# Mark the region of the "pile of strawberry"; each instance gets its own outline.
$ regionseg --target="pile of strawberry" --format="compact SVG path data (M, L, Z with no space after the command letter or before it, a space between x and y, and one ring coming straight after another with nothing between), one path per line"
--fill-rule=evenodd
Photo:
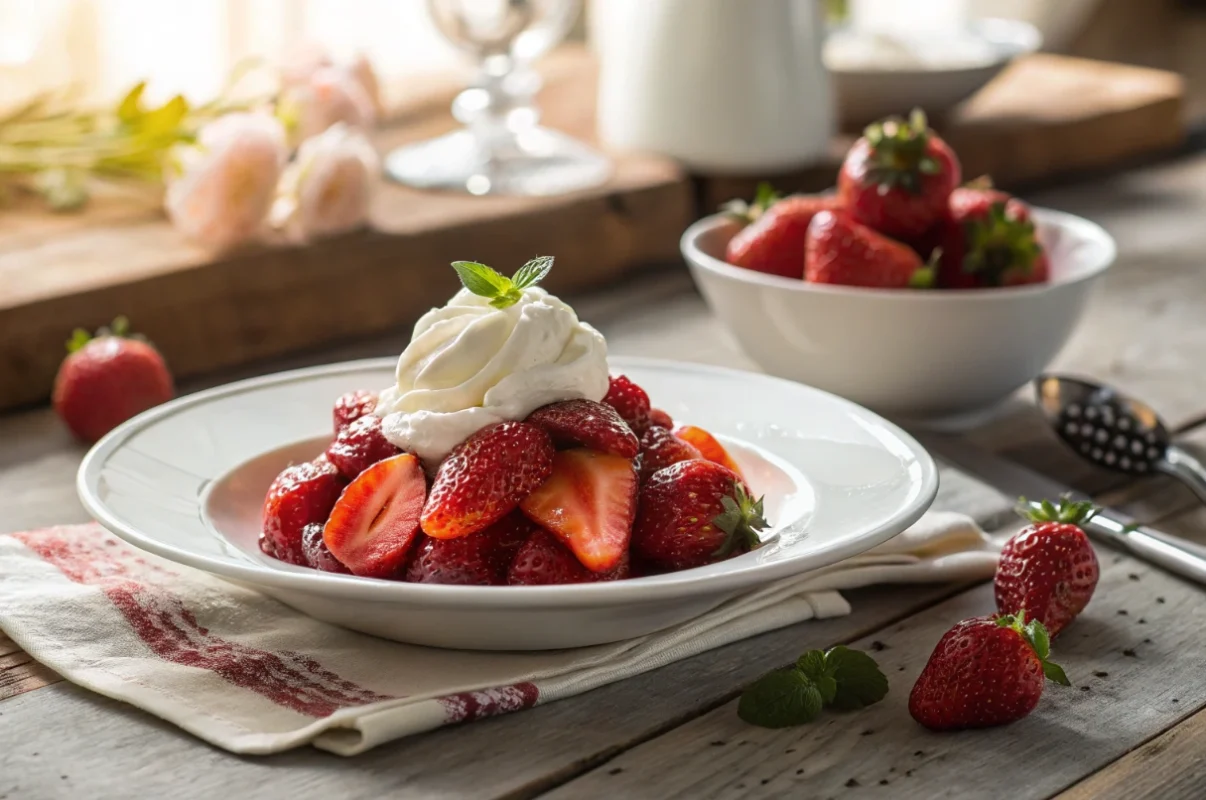
M777 197L770 187L761 187L753 206L740 202L729 205L730 212L747 224L727 245L726 261L756 271L818 283L880 288L986 288L1046 282L1049 271L1048 259L1036 235L1028 205L993 187L987 176L962 186L962 169L956 154L927 124L923 113L915 110L909 119L889 118L869 126L847 154L839 174L836 194Z
M759 545L758 531L765 526L761 499L754 501L736 463L712 434L693 426L676 427L668 413L651 407L647 393L625 376L612 376L605 401L569 400L540 407L523 421L507 421L480 430L464 441L429 475L414 455L400 451L383 436L374 393L352 392L338 399L334 411L335 439L314 461L289 466L276 479L266 495L260 544L262 551L283 561L330 572L412 582L469 585L543 585L606 581L697 567L744 553Z

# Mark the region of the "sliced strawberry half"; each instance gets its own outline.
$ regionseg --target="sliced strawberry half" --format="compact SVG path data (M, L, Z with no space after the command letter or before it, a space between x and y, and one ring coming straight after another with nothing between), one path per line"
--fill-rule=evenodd
M333 508L324 528L323 539L331 554L355 574L366 577L395 578L403 566L419 532L419 521L426 498L426 480L419 460L413 455L403 453L372 464L348 485Z
M729 468L739 476L744 477L737 464L724 447L712 434L701 428L694 426L681 426L674 431L675 436L693 445L705 459Z
M559 451L554 458L551 476L519 504L528 517L559 537L573 552L583 566L597 573L609 572L619 564L628 548L638 495L638 478L632 460L586 449Z
M544 406L533 412L526 421L547 431L553 439L554 443L560 446L579 446L628 458L634 458L639 450L639 443L636 435L616 410L610 405L585 399L574 399Z
M629 577L629 557L626 550L618 563L610 572L598 573L586 569L571 552L553 534L538 528L519 549L507 573L507 583L511 585L553 585L598 582L617 580Z

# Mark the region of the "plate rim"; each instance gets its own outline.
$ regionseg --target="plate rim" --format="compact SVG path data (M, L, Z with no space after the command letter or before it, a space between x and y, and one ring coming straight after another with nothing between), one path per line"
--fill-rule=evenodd
M928 451L910 434L891 421L854 402L809 385L762 373L695 362L634 356L609 356L609 368L620 371L627 365L653 369L669 367L713 375L748 376L797 389L803 389L883 427L906 446L921 467L920 490L911 504L904 504L885 522L853 541L835 543L798 558L766 563L752 563L712 576L691 575L692 570L620 581L572 585L484 587L410 583L315 572L301 573L192 553L148 536L111 513L93 489L98 482L100 465L136 432L188 408L247 391L329 375L372 369L393 369L397 357L367 358L288 370L240 380L179 397L128 420L99 440L84 457L76 474L76 490L83 507L100 525L132 546L220 578L252 586L354 600L437 604L442 607L535 609L551 607L576 608L615 604L635 604L708 595L732 594L827 566L870 550L914 524L931 506L940 485L937 466Z

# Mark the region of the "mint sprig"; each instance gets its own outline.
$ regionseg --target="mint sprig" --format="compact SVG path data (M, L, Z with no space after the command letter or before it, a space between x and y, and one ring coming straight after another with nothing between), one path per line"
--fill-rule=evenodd
M739 701L738 716L748 723L769 728L791 727L811 721L819 715L823 706L823 698L815 683L796 668L787 668L768 673L746 689Z
M858 709L882 700L888 690L888 682L873 658L862 652L839 646L825 652L814 650L803 653L792 667L776 670L761 677L747 688L739 700L738 715L742 720L761 727L780 728L808 723L817 717L824 705L844 710Z
M473 294L490 299L490 306L500 309L506 308L518 302L522 297L523 291L539 283L551 270L554 259L549 256L540 256L524 264L510 279L488 266L477 262L467 261L457 261L452 263L464 287Z

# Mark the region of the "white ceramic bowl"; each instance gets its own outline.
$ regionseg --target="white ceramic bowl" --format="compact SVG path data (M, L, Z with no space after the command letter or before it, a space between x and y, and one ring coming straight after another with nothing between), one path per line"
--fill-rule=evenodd
M996 57L991 61L973 66L937 69L859 69L837 65L831 67L840 118L845 127L862 125L890 115L906 115L914 108L922 108L933 117L938 117L972 95L994 78L1016 57L1039 50L1043 38L1034 26L1026 22L1006 19L983 19L969 23L969 31L990 45Z
M1114 240L1097 224L1066 213L1035 208L1034 219L1051 260L1052 280L1045 284L984 290L883 290L813 284L736 267L724 262L725 247L738 226L723 215L708 216L691 226L682 237L681 250L706 301L749 356L771 374L810 384L891 416L913 420L954 424L980 416L1042 372L1066 343L1084 311L1091 288L1116 258Z
M291 460L311 459L330 442L330 408L335 397L354 388L380 388L393 382L394 360L380 359L295 371L237 383L178 399L128 421L97 443L82 463L76 484L83 504L102 525L132 544L163 557L254 588L316 618L397 641L465 649L539 650L599 644L643 635L691 619L746 590L864 552L915 522L934 499L938 477L932 460L910 436L871 412L815 389L763 375L700 366L638 359L611 359L611 370L628 374L677 419L701 425L725 439L755 492L764 494L771 528L764 535L766 547L711 566L665 575L598 584L526 587L480 587L413 584L318 572L267 558L256 546L263 497L272 479Z

